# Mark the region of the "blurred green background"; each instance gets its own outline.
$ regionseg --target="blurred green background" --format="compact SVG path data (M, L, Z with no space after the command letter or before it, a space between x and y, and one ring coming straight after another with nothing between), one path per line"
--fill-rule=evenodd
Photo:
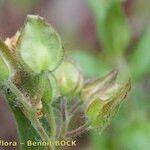
M85 78L94 78L103 75L114 68L119 68L120 74L118 81L122 82L130 78L132 82L132 90L125 103L121 107L119 112L114 119L109 127L100 135L96 132L86 134L87 139L83 146L87 150L146 150L150 149L150 44L150 2L147 0L0 0L0 36L4 39L7 37L11 37L22 25L27 14L38 14L44 17L48 22L52 24L59 33L61 35L67 55L78 61L85 75ZM0 116L2 120L0 123L0 136L8 139L17 138L15 125L7 105L3 100L0 105ZM84 136L79 139L84 141ZM77 150L83 149L80 146Z

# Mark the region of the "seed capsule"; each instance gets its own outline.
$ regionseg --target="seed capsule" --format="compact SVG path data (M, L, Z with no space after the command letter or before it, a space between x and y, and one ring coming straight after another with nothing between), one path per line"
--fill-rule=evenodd
M83 85L83 76L76 64L73 61L67 60L66 59L56 71L55 74L57 81L58 86L60 93L60 94L65 95L74 95L78 93L81 89Z
M115 83L116 74L113 70L113 72L100 79L93 82L89 82L84 88L82 92L81 90L82 101L83 99L85 106L85 112L91 122L91 126L100 130L101 131L107 126L117 110L120 105L124 100L129 91L130 91L131 85L130 81L125 84L121 84ZM99 82L95 82L96 81L98 81Z

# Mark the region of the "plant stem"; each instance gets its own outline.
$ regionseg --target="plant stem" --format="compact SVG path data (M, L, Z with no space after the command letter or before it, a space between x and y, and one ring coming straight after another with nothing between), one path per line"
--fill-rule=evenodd
M18 101L22 104L27 111L30 111L32 106L26 99L22 93L20 91L12 82L8 80L9 81L5 81L4 83L4 87L11 90L12 93L16 96Z
M45 131L38 118L37 118L35 113L33 112L34 113L29 115L29 116L31 123L38 133L43 141L49 141L50 139L46 132Z
M76 113L76 112L78 108L79 106L80 108L81 103L77 101L75 104L74 103L69 112L71 115L75 113Z
M56 136L56 126L55 117L52 106L49 104L48 108L49 114L48 114L51 128L51 136L54 137Z
M22 104L24 112L23 110L23 112L25 115L30 121L32 125L38 133L40 136L42 140L46 141L50 141L50 139L45 130L41 124L39 120L36 115L36 110L32 107L30 103L28 103L28 102L24 96L14 84L10 81L8 81L4 82L4 84L5 88L9 88L14 95L16 96L18 101ZM46 149L50 150L51 148L49 147Z
M11 52L7 46L0 40L0 56L2 57L4 61L7 65L12 75L13 74L16 72L17 68L17 63L15 59L15 57Z
M67 103L65 98L64 97L61 101L61 107L62 121L61 134L61 135L63 138L67 130L68 126L68 121L69 121L67 107Z
M68 131L65 136L67 138L72 138L77 136L88 130L89 130L90 123L88 122L85 123L85 124L79 127L78 128L71 131Z
M76 114L83 106L79 105L79 106L75 108L72 112L73 113L70 113L69 119L68 119L70 123L71 120Z
M56 125L54 112L52 107L51 104L44 104L44 108L46 109L46 113L48 117L48 121L51 129L50 134L51 132L51 138L49 139L52 139L53 144L56 138ZM55 145L54 147L54 143L52 146L52 149L54 149Z

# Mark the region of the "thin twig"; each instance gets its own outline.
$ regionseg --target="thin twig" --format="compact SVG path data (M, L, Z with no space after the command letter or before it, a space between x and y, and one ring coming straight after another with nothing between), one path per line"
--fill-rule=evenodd
M68 127L68 119L69 121L68 117L67 104L66 100L64 97L61 101L61 108L62 122L61 133L61 137L62 135L63 137L66 132Z
M73 105L70 110L69 113L72 114L77 111L75 110L82 104L78 101L74 104Z
M85 124L79 127L78 128L71 131L68 131L65 136L67 138L72 138L78 136L84 132L90 129L89 128L90 123L88 122L85 123Z
M50 133L51 135L50 134L51 138L49 138L53 141L51 142L54 143L56 137L56 123L53 109L51 105L52 104L44 104L45 109L46 107L46 112L49 124L51 129ZM53 150L54 148L55 147L53 143L52 148Z

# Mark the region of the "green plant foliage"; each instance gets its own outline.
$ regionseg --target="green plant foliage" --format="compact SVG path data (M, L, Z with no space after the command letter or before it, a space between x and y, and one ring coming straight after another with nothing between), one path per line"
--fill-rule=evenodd
M58 90L57 83L55 76L51 73L47 73L44 81L44 85L43 89L44 87L43 93L44 91L42 98L42 100L46 103L52 102L53 98L54 100L57 94L58 94L57 91Z
M39 0L31 0L33 1L29 0L20 0L22 1L18 0L14 0L14 2L22 6L28 6L29 7L37 3L38 3Z
M6 65L9 71L9 75L10 77L15 74L17 66L15 59L15 57L13 53L11 53L11 52L7 46L4 42L0 40L0 59L3 60L3 61Z
M55 74L56 78L58 82L58 87L60 91L61 94L64 95L74 95L77 91L79 86L79 91L83 84L83 78L81 73L78 67L73 61L65 60L56 71Z
M4 80L8 79L9 75L9 71L8 68L0 56L0 82Z
M111 55L115 55L122 54L126 49L129 43L130 39L130 33L129 28L127 24L123 10L121 5L121 1L119 0L89 0L89 3L93 12L96 22L96 26L98 35L106 53L110 53Z
M85 102L87 109L87 114L88 116L92 122L92 127L94 128L98 128L100 132L110 123L110 121L116 112L118 108L126 96L131 87L131 85L129 81L128 83L123 85L114 83L111 82L115 80L116 74L114 76L114 72L112 72L105 77L101 78L101 82L97 82L97 85L95 80L94 83L96 84L93 84L92 82L81 91L82 96L83 95L88 95ZM89 92L93 90L93 92L90 96ZM92 90L89 89L93 86ZM90 85L91 83L91 87ZM95 88L94 86L95 85Z
M49 70L51 71L57 68L57 67L60 63L63 57L63 50L61 40L59 36L52 27L47 24L42 18L38 16L28 15L27 20L23 29L22 28L21 34L18 40L16 47L16 49L21 58L25 61L25 63L31 67L31 69L38 73L45 70Z
M123 145L121 146L125 148L124 149L132 150L136 149L137 150L142 150L140 149L146 150L148 149L150 145L149 141L150 135L150 123L147 119L146 121L143 117L143 119L135 120L133 123L128 126L122 134L121 139L120 137L119 142Z
M24 143L25 144L21 144L20 147L21 150L27 150L29 148L25 142L29 141L27 140L37 141L41 141L41 139L39 135L38 135L36 131L31 124L31 123L22 112L22 111L19 107L18 108L16 103L15 105L12 101L12 97L9 96L11 95L7 95L7 99L10 99L11 101L9 103L12 110L14 114L15 119L17 124L18 133L19 135L19 139L20 143ZM45 150L45 147L30 147L31 150Z
M121 82L127 79L130 75L132 80L134 81L133 88L131 95L128 99L128 104L123 106L126 106L120 110L118 117L114 120L112 125L108 129L102 136L98 134L97 129L92 137L94 146L90 149L99 150L99 149L106 150L118 150L123 149L127 150L140 149L149 149L149 141L148 143L149 135L149 129L148 131L149 123L149 93L145 94L149 89L149 79L150 57L149 52L150 28L149 24L146 24L149 26L142 25L143 18L147 18L147 23L149 18L147 15L147 10L149 13L149 7L146 0L142 1L138 0L134 2L131 6L129 1L117 0L89 0L89 6L91 7L96 24L97 32L98 36L103 47L103 51L107 53L107 57L101 52L102 56L100 56L106 60L102 63L115 67L119 68L119 79L116 80ZM127 10L132 12L131 18L134 17L134 25L131 23L135 28L132 33L129 29L123 11L122 2L125 2ZM137 41L132 40L129 44L131 34L136 32L143 28L145 28L141 35L136 35ZM98 111L98 105L102 106L98 100L93 102L93 105L96 105L96 108L92 107L91 112L97 108ZM126 59L127 55L123 54L126 49L129 51L127 53L130 59ZM97 117L97 113L93 113L93 118ZM140 21L140 26L138 25ZM138 18L136 21L136 17ZM117 55L122 54L123 55Z
M150 25L148 25L142 37L134 50L134 52L130 57L129 61L130 65L130 69L134 80L136 81L139 80L145 75L149 73L150 73L150 54L149 49L150 33Z
M7 46L0 40L0 69L3 69L4 65L2 58L10 70L9 74L11 74L9 80L6 73L4 72L1 77L0 87L8 102L16 120L21 144L21 150L29 149L26 144L27 140L50 142L53 143L42 147L37 147L31 146L29 150L54 150L56 146L53 142L61 139L66 140L78 136L89 129L96 129L100 132L107 126L114 115L118 107L125 98L130 89L130 82L122 85L115 83L118 71L114 70L110 73L103 77L91 80L85 80L80 68L75 62L67 58L62 59L64 53L59 35L55 32L53 28L46 23L40 16L28 15L24 28L12 38L8 38L5 42ZM96 62L92 56L83 54L85 61L84 65L92 64L90 69L98 62L98 64L93 71L98 68L98 72L100 67L105 68L102 62L97 59ZM84 118L83 125L78 125L76 129L72 128L72 119L77 122L76 118L73 117L78 113L82 113ZM85 71L89 70L86 67Z
M111 69L112 68L108 68L110 67L104 63L102 59L101 61L101 58L95 56L91 53L85 52L81 50L79 52L79 50L77 51L72 51L74 52L70 53L70 57L79 63L83 72L85 76L85 78L94 78L98 76L104 75L105 73Z

